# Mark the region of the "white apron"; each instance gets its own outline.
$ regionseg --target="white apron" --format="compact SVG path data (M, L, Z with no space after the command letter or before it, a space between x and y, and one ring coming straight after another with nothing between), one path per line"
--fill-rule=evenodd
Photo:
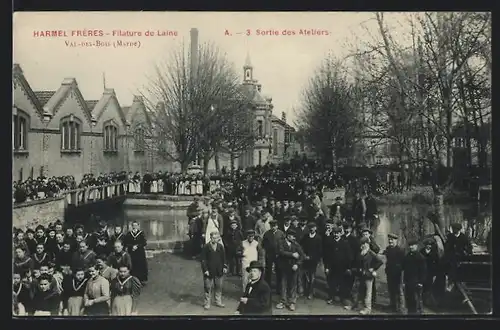
M159 193L163 193L164 191L164 184L163 180L158 180L157 182L157 186L158 186L157 190Z
M197 180L196 183L196 194L201 195L203 194L203 184L201 180Z
M153 182L152 180L151 189L151 193L157 193L158 191L157 181L155 179Z

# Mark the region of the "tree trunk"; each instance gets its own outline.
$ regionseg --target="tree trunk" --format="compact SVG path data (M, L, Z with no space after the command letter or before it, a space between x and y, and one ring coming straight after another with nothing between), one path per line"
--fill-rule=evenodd
M216 173L220 173L220 164L219 153L217 152L215 152L215 165Z
M235 157L234 152L230 152L230 159L231 173L233 173L235 168Z
M434 189L434 209L436 217L436 224L443 234L444 233L446 232L446 229L444 213L444 197L443 192L439 189Z
M204 174L208 174L210 158L210 156L208 152L207 152L203 154L203 170Z
M186 173L189 166L190 162L186 160L182 160L184 161L180 161L181 167L181 173Z

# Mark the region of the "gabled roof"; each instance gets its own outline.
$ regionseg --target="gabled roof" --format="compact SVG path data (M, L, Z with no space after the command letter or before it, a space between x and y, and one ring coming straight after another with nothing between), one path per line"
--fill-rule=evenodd
M13 81L19 83L22 87L42 120L43 120L43 112L44 114L43 106L33 91L31 87L27 81L21 68L19 64L13 64Z
M49 101L56 92L57 91L34 91L34 92L40 103L43 106Z
M43 107L44 111L51 113L54 116L59 107L68 96L73 89L76 95L77 101L83 109L85 115L89 123L93 122L92 121L92 115L79 89L75 78L65 78L61 84L60 88L54 94Z
M138 95L134 96L134 97L132 105L122 108L122 109L125 115L124 117L125 117L127 123L131 123L131 120L134 114L132 109L135 108L137 111L137 108L141 108L145 116L147 124L151 127L152 126L151 115L147 109L147 108L144 103L142 96L136 96Z
M127 115L131 107L129 106L125 106L121 108L123 109L122 110L125 116L126 118L127 116Z
M116 97L116 95L114 89L110 88L105 88L103 95L100 100L96 101L95 100L96 104L94 106L93 111L92 113L97 120L99 120L105 111L107 106L112 99L114 99L118 105L118 112L121 120L124 125L126 125L126 117Z
M99 101L100 100L86 100L85 102L87 105L88 109L92 112L96 105Z

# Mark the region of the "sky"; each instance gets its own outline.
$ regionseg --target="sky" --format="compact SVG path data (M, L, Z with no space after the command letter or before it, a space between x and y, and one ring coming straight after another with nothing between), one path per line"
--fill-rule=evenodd
M293 109L300 108L303 89L324 57L329 53L341 57L347 55L351 46L370 37L370 33L376 33L377 28L373 13L367 12L281 12L266 13L261 12L78 12L15 12L13 22L13 62L20 64L33 90L57 90L64 78L75 77L85 100L99 99L103 91L104 79L107 88L114 88L121 106L131 105L133 97L146 84L155 64L165 61L169 54L183 43L189 44L189 32L191 28L198 28L200 43L213 42L223 50L243 80L243 66L248 53L253 67L253 77L262 84L262 94L273 98L274 114L280 117L283 111L292 125L296 117ZM399 29L403 14L391 13L386 15L388 24ZM113 47L113 43L119 40L140 43L140 47ZM113 36L113 30L141 32L142 36ZM42 30L60 31L61 36L41 37ZM327 31L320 35L300 35L300 30ZM83 36L86 31L103 30L104 36ZM177 36L159 36L158 31L176 31ZM110 46L95 47L97 41L103 43L110 42ZM146 36L144 31L153 31L155 36ZM271 30L271 34L257 35L259 31L264 32ZM82 42L94 45L87 47ZM247 29L251 35L247 37Z

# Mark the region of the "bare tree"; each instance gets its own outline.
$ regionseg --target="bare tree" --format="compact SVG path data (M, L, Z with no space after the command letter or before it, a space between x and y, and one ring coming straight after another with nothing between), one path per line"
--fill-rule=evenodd
M154 129L149 135L150 147L154 151L167 140L168 147L163 149L163 154L180 163L182 171L186 170L191 162L201 156L206 171L210 160L223 142L222 129L231 118L234 111L238 111L241 98L234 96L239 94L238 76L232 65L216 45L209 43L200 45L198 56L192 56L183 45L173 51L165 62L155 65L155 75L150 78L143 95L152 118Z
M310 80L309 85L303 92L303 106L299 113L299 128L308 144L312 146L317 155L326 164L331 164L336 168L340 158L346 158L351 157L357 133L358 121L356 110L356 90L354 84L350 82L346 72L342 70L342 63L329 55L321 65Z
M480 58L488 65L488 58L489 32L490 16L474 13L429 13L413 15L409 22L412 31L406 35L411 42L407 45L393 39L391 31L387 26L382 13L377 13L375 17L378 28L378 38L374 37L371 44L367 44L367 49L355 49L355 56L363 65L363 71L358 73L358 79L367 100L364 110L370 112L377 120L365 124L366 129L397 144L400 163L409 162L416 162L432 169L435 210L440 229L444 229L443 201L443 192L452 182L448 171L439 170L451 167L452 143L460 107L467 112L472 108L481 109L480 103L485 97L477 92L479 86L473 83L474 70L469 70L471 63ZM488 87L484 79L480 85L483 91ZM459 101L467 96L467 104L459 105ZM468 91L465 87L464 77L468 77ZM472 84L476 89L470 89ZM470 106L475 101L475 107Z

